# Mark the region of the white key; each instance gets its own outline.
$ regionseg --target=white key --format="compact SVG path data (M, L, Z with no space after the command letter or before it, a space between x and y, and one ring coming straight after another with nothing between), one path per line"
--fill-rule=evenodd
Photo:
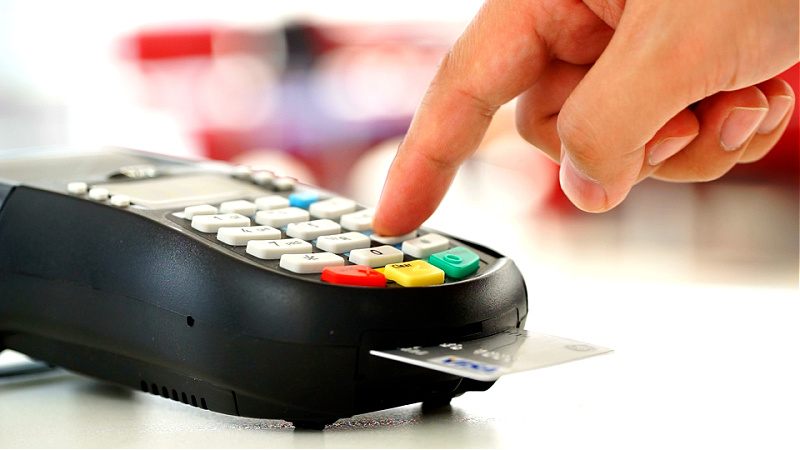
M291 223L307 221L311 218L307 210L295 207L288 207L273 210L259 211L256 213L255 220L258 224L271 226L277 228L284 227Z
M294 237L307 240L313 240L325 235L337 234L341 232L341 228L339 224L329 219L321 219L304 222L294 223L289 223L286 232L288 236Z
M241 179L250 179L252 173L252 169L248 166L244 165L239 165L234 168L234 172L233 177Z
M341 257L332 253L309 253L305 254L286 254L281 257L280 262L280 267L296 273L304 274L315 273L321 273L327 267L344 265L344 259Z
M107 200L109 196L109 192L107 189L99 188L93 188L89 190L89 198L96 201L103 201Z
M205 204L201 205L186 207L183 214L185 219L191 220L194 216L201 215L214 215L218 213L218 209L212 205Z
M296 185L296 180L292 178L288 177L277 177L272 180L272 185L277 189L283 191L293 190Z
M246 252L247 253L261 259L278 259L285 254L296 254L309 253L313 250L311 243L298 239L279 239L277 240L252 240L247 243Z
M273 240L281 238L281 231L272 227L266 226L253 226L249 227L223 227L218 230L217 235L218 240L227 244L235 246L243 246L252 240Z
M370 236L372 240L383 244L394 245L413 238L417 237L417 232L416 230L405 235L399 236L385 236L374 234Z
M340 197L332 198L316 202L310 205L309 210L312 217L331 219L338 218L344 214L354 212L356 207L355 201Z
M251 178L253 182L259 185L265 186L271 184L275 177L273 173L268 171L263 170L259 170L252 173Z
M271 210L285 208L289 207L290 205L288 198L278 195L269 195L271 196L260 197L255 199L255 203L258 210Z
M67 190L70 194L77 195L82 195L86 193L88 189L87 183L83 182L70 182L67 186Z
M191 224L192 228L202 232L211 233L216 233L221 227L246 227L251 225L249 218L238 214L216 214L214 215L197 215L193 217Z
M335 253L346 253L356 249L370 247L371 241L369 237L361 233L355 232L349 232L347 233L337 234L324 236L320 236L317 240L316 245L318 249Z
M355 231L364 231L372 229L372 222L375 211L374 207L352 213L341 215L340 222L343 228Z
M246 216L253 216L256 212L256 205L250 201L244 200L235 200L221 203L220 208L220 213L226 214L229 213L233 213L240 214Z
M349 258L349 261L355 264L366 265L370 267L382 267L388 264L403 262L404 253L391 245L385 245L377 247L351 250Z
M109 200L111 205L118 207L123 208L130 206L130 197L126 195L113 195Z
M425 235L409 240L403 242L402 247L402 252L416 258L426 258L432 254L447 250L449 246L449 240L441 235L433 233L430 233Z

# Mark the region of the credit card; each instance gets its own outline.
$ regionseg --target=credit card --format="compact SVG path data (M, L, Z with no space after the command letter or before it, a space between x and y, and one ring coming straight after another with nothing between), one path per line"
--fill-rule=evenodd
M443 343L437 346L422 347L418 346L383 351L373 350L369 354L479 381L494 381L504 375L538 369L611 352L611 349L574 340L540 333L536 333L515 329L506 331L484 338L457 343Z

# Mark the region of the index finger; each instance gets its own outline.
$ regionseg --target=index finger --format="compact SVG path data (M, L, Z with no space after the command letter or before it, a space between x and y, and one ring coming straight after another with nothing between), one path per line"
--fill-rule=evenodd
M499 0L487 2L444 58L419 107L389 171L373 222L373 228L378 234L401 235L414 230L433 213L448 189L459 167L477 148L494 114L500 106L514 98L534 83L538 78L549 59L546 45L537 32L530 11L524 9L524 2Z

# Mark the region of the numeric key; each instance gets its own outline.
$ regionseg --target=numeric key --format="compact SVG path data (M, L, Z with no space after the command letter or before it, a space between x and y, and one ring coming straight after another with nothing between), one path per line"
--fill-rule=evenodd
M224 243L235 246L243 246L252 240L273 240L281 238L281 231L272 227L266 226L254 226L250 227L223 227L218 230L217 235L217 239Z
M344 259L341 257L332 253L308 253L306 254L286 254L281 257L280 263L280 267L296 273L306 274L311 273L321 273L325 268L333 266L344 266Z
M298 222L308 221L310 217L308 211L295 207L287 207L278 209L259 211L256 213L255 220L258 224L270 226L277 228L284 227L291 223Z
M216 214L212 215L199 215L192 218L191 226L196 230L207 233L216 233L221 227L247 227L251 225L249 218L239 214Z
M298 239L279 239L277 240L252 240L247 243L246 252L247 253L260 259L278 259L287 254L299 254L312 252L312 245L308 242Z
M325 235L337 234L341 232L341 228L339 224L328 219L321 219L304 222L294 223L289 224L286 231L288 236L295 237L307 240L313 240Z

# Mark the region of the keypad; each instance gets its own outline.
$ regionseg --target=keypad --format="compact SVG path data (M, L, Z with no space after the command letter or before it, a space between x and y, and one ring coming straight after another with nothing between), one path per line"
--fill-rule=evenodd
M172 214L171 219L230 249L276 270L312 277L327 283L352 286L377 287L417 287L437 285L465 278L479 270L481 257L470 249L442 235L421 230L401 236L382 236L372 233L371 226L374 209L360 207L352 200L297 185L285 178L275 177L270 180L273 192L259 197L235 199L216 204L200 204L187 207ZM260 185L255 175L251 175L253 184Z

